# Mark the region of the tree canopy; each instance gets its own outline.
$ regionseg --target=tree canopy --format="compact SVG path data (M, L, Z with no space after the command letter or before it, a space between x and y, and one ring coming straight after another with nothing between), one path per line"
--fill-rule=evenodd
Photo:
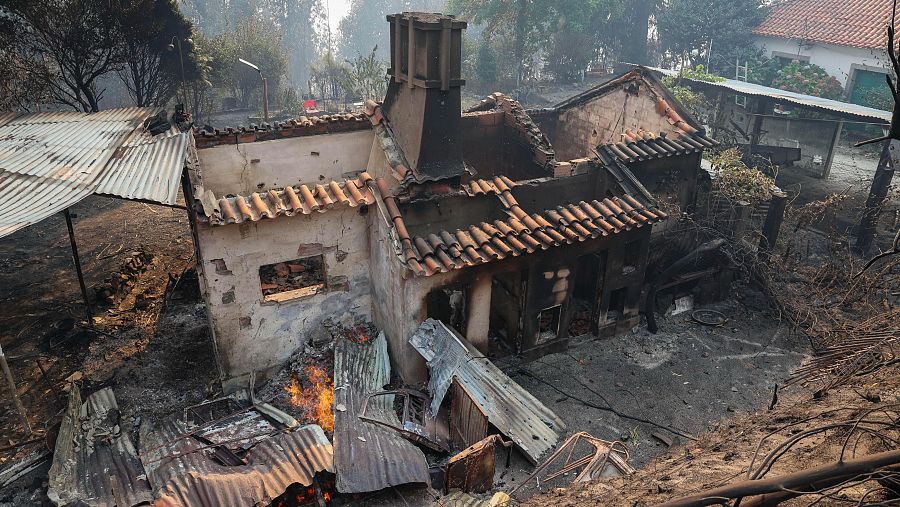
M690 67L710 61L712 68L725 64L733 66L735 57L752 45L752 29L764 19L768 11L765 0L667 0L656 16L661 49L674 61L687 63Z

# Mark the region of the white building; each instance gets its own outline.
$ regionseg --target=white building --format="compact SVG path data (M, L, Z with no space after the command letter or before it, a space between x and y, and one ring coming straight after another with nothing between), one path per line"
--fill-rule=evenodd
M763 48L769 56L784 59L786 64L793 60L811 63L822 67L841 82L850 101L856 102L864 91L873 87L886 85L884 75L888 73L890 64L886 52L886 27L890 20L892 0L788 0L775 6L770 14L754 31L757 45Z

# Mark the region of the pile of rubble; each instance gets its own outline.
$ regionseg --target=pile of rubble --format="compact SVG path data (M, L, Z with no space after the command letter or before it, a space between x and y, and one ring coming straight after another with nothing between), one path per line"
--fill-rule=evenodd
M153 256L142 248L131 252L122 265L119 271L114 272L101 283L95 286L94 289L97 301L114 307L131 292L140 276L153 261Z
M625 445L578 433L563 441L564 425L558 417L441 322L428 319L409 341L428 363L431 377L425 390L393 385L386 337L370 325L333 329L335 341L317 347L311 345L256 393L252 388L190 408L154 427L142 425L137 436L120 428L119 411L112 388L103 388L82 399L81 390L73 385L50 470L48 497L59 506L74 503L129 506L156 501L168 506L221 505L269 505L278 507L344 505L380 491L407 484L421 484L440 505L507 506L530 480L543 486L585 481L603 476L633 473ZM504 460L508 469L513 451L538 467L529 479L508 491L497 491L504 483L494 482Z

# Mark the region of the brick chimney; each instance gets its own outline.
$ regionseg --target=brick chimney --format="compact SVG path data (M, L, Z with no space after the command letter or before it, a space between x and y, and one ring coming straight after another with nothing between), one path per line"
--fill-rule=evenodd
M390 26L391 67L388 71L391 78L383 105L383 110L390 123L395 138L420 181L430 181L461 176L465 170L460 143L461 89L464 81L461 77L462 30L466 28L466 23L442 14L411 12L386 16Z

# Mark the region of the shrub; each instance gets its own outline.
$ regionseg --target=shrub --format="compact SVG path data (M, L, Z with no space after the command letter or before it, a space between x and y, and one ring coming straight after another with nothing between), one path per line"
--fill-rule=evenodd
M839 81L825 71L822 67L808 63L803 63L795 61L779 70L771 86L787 91L831 99L840 99L843 93L843 89Z

